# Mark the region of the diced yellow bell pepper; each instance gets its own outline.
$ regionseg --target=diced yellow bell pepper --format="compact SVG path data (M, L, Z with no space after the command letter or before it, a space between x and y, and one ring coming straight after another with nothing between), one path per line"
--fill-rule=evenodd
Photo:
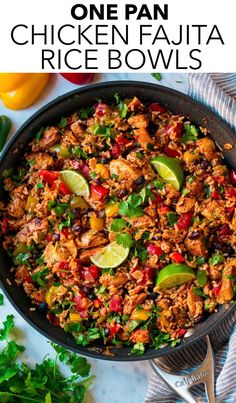
M39 200L36 198L29 195L27 199L26 206L25 205L26 210L30 212L34 212L35 209L37 204L38 204Z
M98 175L103 179L109 179L110 175L108 168L103 164L99 163L97 163L95 167L95 171L97 175Z
M74 208L72 209L78 208L82 210L87 209L89 206L87 202L81 197L80 196L76 196L72 198L70 203L72 208Z
M69 149L64 146L60 144L58 144L54 145L51 149L51 150L56 152L57 153L62 157L65 158L69 158L71 157L71 153L70 153Z
M0 97L7 108L15 110L25 109L34 103L41 93L45 87L48 81L49 77L49 73L0 73Z
M183 154L183 158L186 164L188 164L192 162L198 158L199 158L199 156L188 151L187 151Z
M81 316L79 315L81 314L76 313L72 313L72 311L69 315L69 320L72 322L81 322L82 320Z
M57 296L57 294L63 295L68 290L63 286L61 285L57 287L55 286L51 286L46 294L46 296L45 298L49 308L51 308L56 300Z
M119 204L117 201L116 203L109 205L106 206L105 211L106 217L112 217L118 213L118 208Z
M131 319L132 320L136 320L145 321L150 317L151 313L150 311L147 311L143 309L136 309L132 312Z
M28 251L27 245L23 243L19 243L13 253L13 255L14 257L20 254L21 253L27 253Z
M92 230L102 230L104 226L104 222L103 218L99 218L94 214L90 219L90 226Z

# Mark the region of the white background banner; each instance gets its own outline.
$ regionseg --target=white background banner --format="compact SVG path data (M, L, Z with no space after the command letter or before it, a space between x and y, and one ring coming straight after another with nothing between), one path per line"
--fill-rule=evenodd
M236 58L235 54L236 46L235 0L220 1L202 0L195 1L187 0L146 1L138 0L117 1L113 0L96 1L56 0L41 1L23 0L2 0L1 9L0 40L0 72L36 72L43 71L47 72L72 71L109 72L162 72L166 71L175 72L236 72Z

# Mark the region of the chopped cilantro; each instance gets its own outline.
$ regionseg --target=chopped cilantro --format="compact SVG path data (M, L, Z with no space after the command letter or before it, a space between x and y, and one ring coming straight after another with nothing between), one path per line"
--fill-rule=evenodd
M164 183L159 180L155 180L153 183L157 190L163 189L165 185Z
M74 148L73 151L74 155L75 155L80 158L81 157L85 159L89 158L88 157L88 154L79 146L78 146Z
M121 201L119 204L119 214L125 216L129 218L138 217L142 216L143 214L142 202L142 198L140 195L132 194L131 194L126 201Z
M143 262L145 262L146 261L148 257L147 248L142 245L142 241L140 242L141 241L137 242L136 243L134 250L134 256L138 258Z
M103 274L108 274L112 276L114 276L115 272L114 272L113 268L106 268L102 269L102 271Z
M194 287L194 289L193 289L195 294L202 297L206 297L205 293L204 292L202 289L198 287Z
M116 101L117 105L118 108L120 113L119 114L121 118L125 118L127 114L128 110L128 106L125 104L123 100L121 100L119 94L114 94L114 97Z
M151 76L155 78L157 81L161 81L162 78L161 73L151 73Z
M186 188L182 190L181 195L184 196L188 194L189 192L190 194L190 189L189 189Z
M53 200L50 200L48 203L48 210L50 211L55 207L57 203Z
M113 173L112 175L111 173L111 178L115 180L116 180L120 177L119 176Z
M62 117L58 125L61 129L66 127L67 125L67 118Z
M120 245L121 245L125 248L131 248L129 247L133 246L134 242L130 234L124 233L122 234L117 234L116 237L116 242Z
M143 355L145 351L145 347L143 343L136 343L131 350L130 355Z
M28 253L19 253L14 259L14 264L17 265L27 265L25 266L30 267L29 258L30 258L30 254Z
M209 260L209 263L214 266L218 264L223 262L224 260L223 256L221 254L215 253L214 253Z
M88 107L86 108L81 108L78 113L79 119L84 120L88 119L92 114L93 110L93 107Z
M32 279L34 283L43 288L45 288L45 287L47 283L46 277L49 273L49 270L46 268L42 270L37 272L32 275Z
M0 293L0 305L1 307L4 303L4 298L3 294Z
M207 281L207 275L206 271L202 270L198 270L197 275L197 281L199 285L199 286L204 287L206 285Z
M206 261L205 260L204 256L196 256L196 258L195 262L197 266L202 264Z
M123 219L114 219L111 224L110 227L113 232L119 232L127 225L127 221Z
M6 319L3 323L3 326L0 330L0 341L2 341L7 340L10 332L13 329L14 325L14 316L12 315L8 315ZM1 365L1 361L0 363Z
M184 124L184 131L185 131L183 135L180 140L182 143L186 144L191 141L196 141L198 137L198 132L197 128L193 125L188 124Z
M144 154L141 152L137 152L136 154L138 159L143 160L144 158Z
M67 216L66 220L62 221L58 226L59 230L61 230L65 227L70 227L71 225L72 220L76 217L75 216L70 210L67 215ZM55 209L54 210L55 212Z
M170 225L173 226L177 221L177 214L173 212L167 212L167 218Z
M54 211L56 215L56 217L60 217L64 214L68 207L68 204L64 203L60 203L58 204L54 207Z
M104 138L108 138L112 137L111 128L111 126L102 126L97 124L94 126L93 133L95 135L100 135L104 137Z
M39 182L39 184L38 182L36 187L38 188L36 189L42 189L43 188L43 184Z

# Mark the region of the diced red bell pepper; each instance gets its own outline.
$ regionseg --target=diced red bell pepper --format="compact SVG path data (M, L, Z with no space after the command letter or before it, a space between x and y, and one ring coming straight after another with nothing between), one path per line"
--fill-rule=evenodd
M46 233L45 240L48 242L52 241L52 234L48 233L47 235Z
M62 261L60 262L59 262L58 266L58 270L70 270L70 263L66 261Z
M170 254L170 256L171 260L177 263L181 263L185 261L184 257L178 252L174 252Z
M178 151L167 146L165 146L163 150L165 154L169 157L179 157L180 155L180 153Z
M32 284L33 282L32 277L29 275L24 275L23 278L23 283L26 282Z
M219 230L219 236L222 237L227 237L231 235L232 234L232 230L230 229L229 225L225 223L225 224L222 225Z
M147 249L148 254L157 255L159 256L163 254L163 251L161 247L159 246L157 246L151 243L149 243Z
M99 103L96 105L95 112L96 116L101 117L103 116L110 111L110 109L108 105L103 103Z
M71 125L73 121L72 117L68 117L66 118L67 122L67 125Z
M59 318L54 315L55 314L49 313L48 313L47 317L50 323L55 326L60 326L60 322Z
M121 147L123 147L130 143L132 141L122 136L117 136L115 139L116 143Z
M232 169L231 169L229 173L229 177L230 181L232 184L236 184L236 171Z
M235 209L235 204L231 205L233 206L226 207L225 211L226 209L226 212L227 216L231 219L233 217Z
M59 178L59 173L57 172L45 170L41 170L43 171L40 171L39 175L42 177L43 181L51 186L54 185L55 181Z
M95 279L94 278L88 269L87 268L81 271L81 278L89 284L93 284L95 283Z
M219 283L213 287L213 290L215 297L218 297L220 293L222 287L222 283Z
M117 158L122 154L120 146L117 144L116 144L112 147L111 152L111 154L113 158Z
M183 328L182 328L178 330L177 333L177 338L181 338L182 337L186 334L187 330Z
M86 318L88 315L88 310L87 306L88 302L87 299L82 291L81 290L79 295L78 293L73 299L73 302L75 302L77 311L78 311L82 318Z
M217 176L213 177L216 181L218 183L222 185L225 181L225 177L223 176Z
M221 198L220 194L216 191L214 191L211 193L211 197L214 199L216 199L216 200Z
M122 309L122 305L121 307L122 301L122 297L118 295L114 294L111 297L109 305L111 311L116 312L120 312Z
M70 233L68 229L69 228L64 228L60 231L62 235L63 234L67 239L69 237Z
M60 194L65 195L71 194L71 192L67 185L63 182L61 181L59 184L58 190Z
M166 109L159 104L155 102L151 104L150 105L149 107L152 112L157 112L162 113L166 112Z
M144 285L148 282L149 282L153 280L154 273L152 268L150 267L145 267L142 271L143 273L143 277L141 281L138 281L139 286L140 285Z
M99 278L100 274L100 270L96 265L92 265L88 267L89 272L90 272L95 280L97 280Z
M2 222L2 230L3 234L6 234L8 227L8 220L7 218L3 216L2 220L1 224Z
M108 325L108 327L110 331L110 336L113 337L118 333L121 328L121 325L119 324L112 324Z
M101 301L98 299L97 299L93 301L93 304L95 308L99 308L101 305Z
M188 212L186 213L185 213L179 218L177 222L177 226L179 230L188 229L190 226L192 222L192 213Z
M104 198L108 195L109 191L110 190L106 188L101 185L92 185L91 188L91 194L94 199L100 200Z
M164 204L158 208L158 211L160 215L166 215L167 211L168 212L172 210L167 206Z
M152 203L158 203L162 201L163 201L163 199L159 194L153 187L151 190L152 194L156 197L154 198L156 199L152 200Z
M178 138L179 137L182 135L183 129L183 123L181 122L175 122L171 125L167 125L165 129L166 129L166 133L170 136L174 136Z
M236 189L234 188L228 188L225 193L226 196L230 198L234 198L232 199L236 198Z

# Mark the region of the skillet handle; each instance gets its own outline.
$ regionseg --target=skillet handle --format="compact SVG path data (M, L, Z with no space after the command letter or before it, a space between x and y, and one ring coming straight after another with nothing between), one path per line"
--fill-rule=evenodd
M206 356L203 362L197 369L186 375L176 375L166 371L158 365L158 360L151 360L150 364L156 374L161 376L170 387L181 397L188 403L197 403L197 401L189 390L193 385L204 383L208 403L215 403L214 382L214 357L212 347L210 341L209 336L206 337L207 347L207 351Z

